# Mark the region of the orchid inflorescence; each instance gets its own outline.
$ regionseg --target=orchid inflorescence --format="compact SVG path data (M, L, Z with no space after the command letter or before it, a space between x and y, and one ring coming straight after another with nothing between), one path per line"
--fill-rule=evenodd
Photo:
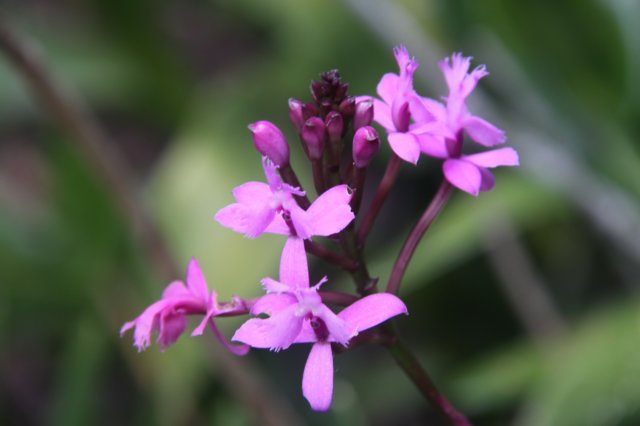
M266 182L247 182L233 189L235 202L221 209L214 217L220 224L249 238L256 238L265 233L284 235L286 239L281 256L278 280L266 277L261 282L266 294L256 299L245 299L235 296L228 302L218 302L215 290L210 292L196 260L190 261L185 283L174 281L164 290L163 297L121 328L121 334L134 327L134 345L141 351L149 346L152 334L157 333L157 343L161 350L174 343L187 327L186 315L202 315L203 319L191 335L201 335L208 324L223 345L235 355L245 355L251 347L280 351L296 343L311 343L312 347L303 374L302 393L315 411L329 410L333 392L333 354L344 351L359 333L370 330L358 337L358 343L375 342L391 346L397 337L393 328L383 323L394 316L407 313L407 307L397 295L400 281L417 244L446 201L453 186L474 196L493 188L495 182L489 168L518 165L518 154L510 147L469 154L463 154L464 135L486 148L505 143L506 137L502 130L468 111L466 101L480 79L488 74L483 65L470 71L470 58L457 53L439 63L449 90L442 102L421 96L413 89L413 76L419 64L402 45L393 50L400 72L384 74L377 87L377 96L348 96L348 88L336 70L323 73L320 80L311 82L312 103L289 99L289 115L311 166L317 198L311 203L308 191L304 191L290 163L289 144L280 129L269 121L259 121L249 126L256 150L261 154ZM416 165L421 153L442 160L443 183L407 240L396 262L385 291L378 291L377 280L370 276L363 255L364 241L396 178L401 161ZM353 277L356 295L320 290L327 277L310 286L307 253L341 267ZM355 220L360 210L367 168L380 149L380 137L372 122L382 126L392 151L386 170L367 211L356 228ZM253 314L235 333L229 343L216 326L214 317ZM344 161L346 149L351 151L350 161ZM316 237L325 237L327 244L319 244ZM328 305L343 308L337 312Z

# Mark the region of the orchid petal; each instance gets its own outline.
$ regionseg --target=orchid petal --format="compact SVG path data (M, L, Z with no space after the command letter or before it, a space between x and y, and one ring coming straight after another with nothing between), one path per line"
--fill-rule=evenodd
M299 332L302 325L303 318L296 316L297 308L297 304L293 304L272 316L266 319L251 319L245 322L235 333L232 340L241 342L257 348L268 348L275 351L288 348L293 343Z
M449 154L446 143L444 138L428 133L422 133L417 136L421 152L436 158L448 158Z
M506 135L503 131L487 121L476 116L470 115L462 121L462 126L472 140L484 146L488 146L489 147L504 143L506 140Z
M449 159L444 162L443 169L446 179L453 185L462 190L474 196L477 196L480 190L482 177L481 178L481 173L477 166L469 162L455 159Z
M275 213L268 204L258 205L252 206L238 203L234 203L221 209L216 215L215 218L220 224L237 232L241 233L250 238L254 238L260 235L274 219Z
M254 315L258 315L262 313L272 316L290 306L297 303L297 300L293 294L268 294L267 295L260 297L251 308L251 313Z
M355 302L340 312L338 315L349 327L354 329L357 333L375 326L394 316L408 313L406 306L398 297L389 293L379 293L367 296Z
M286 242L281 256L280 267L280 282L295 288L309 288L309 278L307 258L303 240L298 237L289 237Z
M486 167L491 168L501 166L515 166L519 165L519 158L517 153L512 147L506 147L500 149L464 156L463 159L472 163L480 167Z
M251 181L234 188L232 192L237 202L243 204L251 205L269 203L269 202L273 195L269 185L262 182L257 182Z
M291 232L290 229L284 220L281 215L275 215L271 222L264 231L265 233L269 233L281 235L290 235Z
M307 217L313 228L313 235L324 236L335 234L343 230L355 217L349 204L352 197L347 185L339 185L333 187L326 191L317 198L307 210Z
M325 324L333 341L337 342L346 347L350 338L358 333L354 330L350 329L348 324L325 305L323 303L313 311L314 315L321 319Z
M388 141L393 151L403 160L415 165L419 159L420 153L420 146L415 135L408 133L390 133L388 136Z
M289 214L294 228L296 232L296 235L302 239L310 239L313 234L313 225L309 219L307 215L306 211L301 208L296 204L292 204L294 205L289 206Z
M187 272L187 276L186 281L191 294L201 301L206 305L209 299L209 292L206 281L196 259L192 258L188 266Z
M151 334L158 325L157 317L163 309L165 309L175 304L175 300L169 299L161 299L148 307L134 320L124 324L120 331L121 336L130 329L135 327L134 334L134 344L140 352L145 349L150 345Z
M187 327L187 320L184 312L175 311L171 309L172 310L164 310L160 313L159 324L159 331L157 339L157 343L160 350L163 351L177 340Z
M275 192L280 189L283 183L277 171L277 166L270 160L265 156L262 157L263 167L266 179L271 190L271 192Z
M333 357L331 345L325 342L318 342L313 345L305 366L302 383L302 388L304 396L310 404L313 410L318 411L327 411L331 406L333 391Z
M298 335L294 341L294 343L314 343L318 341L318 339L314 329L311 326L309 321L304 321L302 325L301 329ZM330 335L328 339L329 342L333 341Z
M173 281L165 288L162 294L162 299L172 299L193 297L193 295L185 286L183 282L179 281Z
M392 73L386 73L381 79L377 86L377 92L380 97L386 104L390 105L395 97L398 86L399 75Z
M292 286L288 284L284 284L275 280L271 278L265 278L260 281L263 287L267 293L283 293L292 291Z
M384 127L387 131L392 132L396 130L392 117L391 113L391 109L389 105L379 100L374 98L373 100L374 108L374 113L373 120L377 123Z
M480 170L482 177L480 191L484 192L489 191L495 186L495 180L493 175L488 169L484 168L480 168Z

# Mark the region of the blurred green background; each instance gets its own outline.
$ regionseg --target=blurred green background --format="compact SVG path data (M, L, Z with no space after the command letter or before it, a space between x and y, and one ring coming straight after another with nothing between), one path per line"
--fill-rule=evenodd
M3 19L34 43L59 80L87 103L136 177L135 190L158 223L180 268L194 255L220 297L259 295L258 279L276 274L281 239L266 236L251 242L213 222L214 213L232 200L230 189L246 180L263 179L258 156L252 147L247 124L263 118L275 122L295 141L286 111L289 96L308 100L308 82L324 70L338 68L354 94L372 94L382 73L397 71L390 48L403 42L421 62L415 87L432 97L445 93L437 60L460 50L491 71L470 99L470 110L504 128L520 154L522 167L498 171L496 189L476 199L456 192L417 253L401 291L411 313L397 324L447 397L478 425L640 425L640 276L640 25L640 2L634 0L488 1L272 0L6 0L0 5ZM118 329L160 296L168 281L155 272L91 168L35 100L14 68L1 56L0 63L0 425L261 424L260 416L240 395L212 336L183 337L163 354L154 347L139 355L132 346L130 334L120 339ZM324 415L311 412L301 395L300 382L308 347L296 347L278 354L255 350L239 364L250 380L261 383L256 395L275 399L273 410L284 410L291 424L380 425L442 424L385 352L375 347L359 348L337 358L333 409ZM384 282L403 238L440 181L439 162L423 158L416 169L406 165L367 247L370 270ZM382 173L389 150L385 144L369 175L372 186ZM341 287L348 277L330 269L330 285ZM217 321L229 336L240 320ZM298 151L293 163L301 175L306 165ZM316 262L311 275L318 279L326 270Z

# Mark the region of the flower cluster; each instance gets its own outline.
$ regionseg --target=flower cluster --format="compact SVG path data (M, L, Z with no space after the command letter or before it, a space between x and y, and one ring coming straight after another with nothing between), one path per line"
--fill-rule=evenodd
M403 46L393 50L399 67L399 74L389 73L383 76L377 87L378 96L348 96L348 88L336 70L323 73L320 80L311 82L312 102L289 99L289 116L310 164L317 197L312 201L301 185L290 163L290 146L282 131L270 121L259 121L249 126L255 148L262 156L265 182L247 182L233 189L235 202L221 209L214 217L221 225L252 239L266 233L282 235L285 239L280 259L279 279L265 278L261 282L266 295L255 299L245 299L235 296L228 302L218 302L215 291L210 292L196 260L188 265L186 284L176 280L168 286L160 299L122 327L121 333L134 328L134 344L140 351L148 347L153 334L157 334L157 343L161 350L173 344L186 329L188 315L203 316L191 336L202 335L207 324L224 346L237 355L245 355L250 347L278 351L300 343L313 344L302 377L302 393L315 411L329 410L333 392L333 356L336 349L344 350L362 331L369 330L358 342L374 341L391 346L397 338L391 328L377 326L391 318L408 312L406 306L396 294L399 281L410 259L414 245L405 246L396 264L386 292L379 292L376 279L370 276L363 255L363 234L367 233L395 179L383 178L362 225L357 230L355 223L362 199L367 168L380 149L380 137L372 122L383 127L392 152L390 162L403 160L416 165L421 153L443 160L444 185L452 185L474 196L493 187L494 179L488 168L518 165L518 154L510 147L472 154L463 154L464 135L482 146L491 147L505 142L505 132L467 110L466 100L482 77L488 75L483 65L470 71L470 58L455 54L439 63L450 92L441 102L421 96L414 90L413 78L419 65ZM319 291L327 276L311 287L309 278L308 253L341 267L353 277L357 294ZM230 342L220 333L214 321L215 316L252 315L234 334ZM344 149L350 149L350 160L345 162ZM417 243L424 232L419 230L420 237L407 239ZM326 244L319 244L318 237L325 237ZM437 202L438 209L444 204L442 197Z

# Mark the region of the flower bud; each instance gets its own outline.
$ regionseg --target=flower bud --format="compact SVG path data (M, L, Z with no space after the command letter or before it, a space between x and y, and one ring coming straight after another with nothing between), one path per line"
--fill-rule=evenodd
M341 114L334 111L332 111L327 114L325 121L325 125L330 142L338 141L341 139L344 126L344 121Z
M303 127L306 120L315 115L317 115L317 109L311 104L303 102L294 98L290 98L288 102L289 106L289 114L291 121L298 133L301 133Z
M363 168L367 166L378 151L379 150L380 142L377 132L373 127L365 126L360 128L355 132L352 149L354 163L357 168Z
M356 105L356 98L354 97L347 97L341 102L339 106L339 110L343 115L345 118L349 119L354 116Z
M268 121L263 120L250 124L248 127L252 133L254 146L259 153L265 156L278 166L285 166L289 164L289 149L288 144L283 134L278 127Z
M323 153L326 135L325 132L325 125L322 119L314 116L308 119L303 126L301 136L307 148L308 155L310 159L320 159Z
M373 119L374 112L373 101L370 97L366 99L362 100L356 104L353 124L355 130L365 126L369 126Z

